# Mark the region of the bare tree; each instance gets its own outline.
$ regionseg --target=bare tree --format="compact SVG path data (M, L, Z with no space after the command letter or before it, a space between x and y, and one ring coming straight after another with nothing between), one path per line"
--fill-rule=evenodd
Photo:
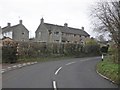
M107 41L106 40L104 36L105 35L100 35L96 37L98 41L103 42Z
M92 17L94 22L95 27L95 31L96 30L104 32L110 32L111 35L113 40L114 40L115 43L118 49L118 54L120 53L120 1L118 0L114 1L109 1L111 2L105 1L98 2L97 1L96 6L93 7L91 11L92 11L91 14ZM118 55L117 54L118 58L119 64L120 62L120 55Z

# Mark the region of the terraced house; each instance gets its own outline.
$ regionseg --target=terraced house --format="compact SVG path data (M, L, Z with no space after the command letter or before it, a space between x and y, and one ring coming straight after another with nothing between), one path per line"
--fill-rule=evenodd
M85 38L89 38L91 36L86 32L85 31L83 26L81 29L69 27L68 26L67 22L66 24L65 22L64 26L57 25L46 23L44 23L44 19L42 17L41 22L36 31L35 34L36 38L35 36L36 42L41 42L52 43L56 43L54 42L59 43L79 43L77 44L82 43L84 43Z
M27 28L22 24L22 20L19 20L19 24L12 26L11 27L11 23L8 23L8 25L6 27L2 28L2 36L4 37L8 37L14 40L15 41L29 41L29 32Z

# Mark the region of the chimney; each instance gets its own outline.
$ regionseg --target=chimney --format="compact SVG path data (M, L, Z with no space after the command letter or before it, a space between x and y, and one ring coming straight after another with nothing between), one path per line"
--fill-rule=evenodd
M84 27L81 27L82 30L84 30Z
M6 24L8 25L9 28L11 25L11 23Z
M63 26L68 27L68 24L66 23L63 24L65 25Z
M22 20L19 20L19 24L22 24Z
M44 19L42 17L41 20L41 24L44 23Z

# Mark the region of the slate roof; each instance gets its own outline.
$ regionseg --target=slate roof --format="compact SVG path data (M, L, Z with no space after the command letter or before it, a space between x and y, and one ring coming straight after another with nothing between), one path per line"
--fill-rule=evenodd
M58 29L62 32L65 33L76 34L86 36L90 36L88 33L81 29L74 28L70 27L68 27L57 25L46 23L44 23L44 24L48 30Z
M2 32L6 32L11 31L17 28L20 24L12 26L7 26L3 28L2 27Z
M5 32L6 32L14 30L18 30L16 29L21 25L27 30L27 29L23 24L16 24L18 25L11 26L7 26L3 28L2 29L3 34Z

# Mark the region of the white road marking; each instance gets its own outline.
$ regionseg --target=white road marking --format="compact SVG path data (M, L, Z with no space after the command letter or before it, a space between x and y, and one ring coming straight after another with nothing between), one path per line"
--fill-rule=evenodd
M3 73L10 70L23 67L29 65L35 64L38 63L37 61L35 62L31 62L20 64L9 67L7 67L6 69L2 69L1 68L0 73Z
M4 73L6 71L1 71L1 73Z
M69 63L65 64L68 65L75 63L76 62L71 62Z
M62 68L61 66L60 69L59 67L55 73L56 76L58 73Z
M31 62L31 64L34 64L34 62Z
M8 70L11 70L13 68L11 67L7 67Z
M36 62L38 61L34 62L35 64L39 62Z
M26 63L23 63L23 66L26 66Z
M11 67L6 67L9 69L11 69Z
M23 66L20 64L17 65L19 68Z
M53 86L54 90L57 90L56 81L53 81Z
M103 75L96 70L97 73L102 77L112 82L112 84L116 82L107 77Z
M15 65L11 67L15 68L18 66Z
M28 62L27 65L30 65L32 63Z

